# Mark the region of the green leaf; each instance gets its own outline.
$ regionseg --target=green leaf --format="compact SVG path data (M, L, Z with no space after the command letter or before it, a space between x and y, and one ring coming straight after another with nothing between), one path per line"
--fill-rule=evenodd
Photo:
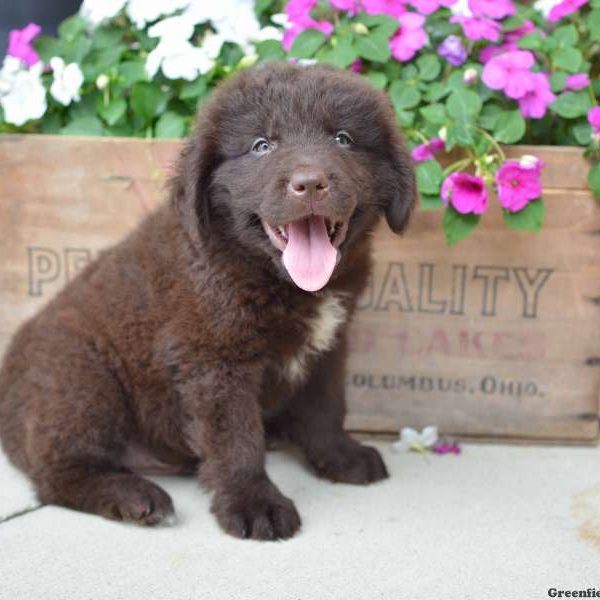
M468 120L459 119L451 123L448 127L447 136L448 148L452 149L457 143L459 146L466 147L474 145L473 127Z
M94 116L84 116L86 117L75 118L73 120L60 130L60 134L64 135L83 136L103 136L103 129L102 124L98 118Z
M180 138L185 134L186 124L185 119L176 113L171 111L167 111L157 121L155 129L155 136L158 138Z
M551 89L555 93L561 92L565 87L568 75L567 73L560 71L555 71L550 78Z
M586 146L590 144L592 131L591 125L587 122L580 122L575 124L571 127L571 131L574 137L578 144L582 146Z
M49 36L39 36L33 41L33 45L40 58L44 63L48 63L53 56L62 56L64 52L62 41L56 38L53 38Z
M437 125L441 125L445 124L447 119L445 105L437 103L439 104L434 104L421 108L420 112L424 119L429 122Z
M571 24L563 26L557 27L552 34L552 38L556 41L559 47L569 48L575 46L577 43L579 38L576 27Z
M121 28L114 26L100 26L95 29L92 36L92 43L94 48L104 48L116 46L122 41L123 31Z
M325 37L323 33L314 29L306 29L295 38L290 53L293 56L299 58L312 58L317 51L325 42Z
M421 162L416 165L416 173L418 189L421 194L430 195L439 195L441 185L443 177L443 171L441 166L436 160L429 160L427 161Z
M560 94L554 102L550 105L551 110L560 116L569 119L573 119L587 115L588 112L592 105L589 96L585 91L577 92L568 91Z
M374 15L360 14L355 21L362 23L368 27L374 29L371 33L381 34L388 39L399 29L399 24L397 20L387 15L382 14Z
M61 39L66 40L72 40L79 34L85 31L86 25L86 21L79 15L77 14L66 19L59 24L58 29L58 33Z
M533 33L529 34L522 37L518 40L517 45L520 49L539 50L543 48L544 43L544 39L538 31Z
M441 71L441 62L434 54L428 54L419 57L416 62L420 74L420 78L424 81L431 81L436 79Z
M383 73L375 71L369 71L365 75L377 89L385 89L387 84L388 80L387 76Z
M393 104L397 112L413 108L418 105L421 99L421 95L418 89L413 85L407 85L405 82L397 80L391 84L389 93Z
M147 81L148 78L145 69L145 64L143 60L131 60L129 61L125 61L119 64L118 71L123 80L123 84L128 87L140 81Z
M570 73L575 73L579 72L583 58L582 53L576 48L561 48L552 53L551 57L555 66Z
M498 104L490 103L484 106L480 115L479 120L479 126L487 130L493 131L500 117L504 111Z
M127 103L123 98L117 97L113 97L108 104L105 104L101 98L97 103L97 110L99 114L109 126L114 125L125 114L127 107Z
M438 101L450 93L450 90L443 84L439 82L433 82L427 86L427 90L425 96L426 101L430 102L434 102Z
M263 62L273 60L282 60L285 56L285 52L280 42L276 40L265 40L256 44L255 46L260 62Z
M355 48L361 58L376 62L387 62L391 57L388 38L381 34L374 33L370 35L358 37L355 41Z
M454 246L459 241L466 239L474 231L480 220L480 215L472 214L462 214L455 210L452 206L448 206L444 213L442 224L445 234L447 242L450 246Z
M206 79L200 77L193 81L184 83L180 93L179 98L183 100L186 100L194 98L199 98L205 96L208 92L207 84Z
M146 122L150 121L163 112L166 106L167 100L166 94L155 84L143 82L139 82L132 85L131 98L131 104L132 110Z
M415 118L415 113L412 111L398 111L397 114L397 118L399 123L402 128L407 128L413 126Z
M452 93L446 103L448 114L456 119L467 118L471 118L477 115L481 110L482 106L482 102L478 94L470 90L457 90Z
M595 9L590 12L586 20L586 23L589 29L591 39L600 39L600 9Z
M516 230L535 231L541 231L545 214L545 205L542 199L538 199L529 203L525 208L520 211L515 213L507 211L502 212L504 220L509 227Z
M512 144L517 142L524 136L526 129L526 124L518 109L511 111L503 111L499 117L494 128L494 136L498 142L506 144Z
M588 183L596 199L600 202L600 162L596 162L592 167L589 172L588 177Z
M256 0L255 5L255 10L258 15L260 15L266 12L275 2L275 0Z
M420 195L419 208L425 211L430 211L438 209L443 207L443 203L439 195L435 196L431 195L424 195Z
M337 42L331 51L329 59L331 63L341 68L347 68L358 58L358 54L352 43L352 39L347 36L337 38Z

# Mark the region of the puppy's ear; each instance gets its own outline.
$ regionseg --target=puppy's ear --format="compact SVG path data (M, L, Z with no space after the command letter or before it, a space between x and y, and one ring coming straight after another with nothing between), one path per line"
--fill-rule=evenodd
M403 232L418 201L418 194L415 174L410 157L398 134L391 145L391 154L389 162L391 170L386 173L388 186L387 203L384 209L387 222L391 230L395 233Z
M215 125L205 114L184 147L180 155L177 173L172 182L174 204L182 222L191 238L197 241L209 233L210 209L210 189L213 172L220 162Z

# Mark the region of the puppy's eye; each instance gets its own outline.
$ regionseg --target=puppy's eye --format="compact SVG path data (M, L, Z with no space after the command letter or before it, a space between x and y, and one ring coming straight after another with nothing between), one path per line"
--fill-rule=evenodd
M267 153L272 150L272 144L265 138L258 138L253 144L252 148L252 152L256 154L262 155Z
M335 140L337 144L343 146L347 146L351 145L355 142L354 141L350 135L345 131L340 131L336 133Z

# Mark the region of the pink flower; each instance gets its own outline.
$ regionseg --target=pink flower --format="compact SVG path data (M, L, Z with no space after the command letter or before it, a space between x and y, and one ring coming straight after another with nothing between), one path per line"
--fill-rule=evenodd
M590 85L590 81L589 77L587 73L578 73L567 77L564 88L569 90L578 91L584 89Z
M459 0L411 0L410 4L415 7L417 11L424 15L428 15L433 13L437 11L440 7L445 7L447 8L455 4Z
M545 73L531 73L529 76L532 83L531 87L523 96L518 99L520 109L522 116L526 118L539 119L544 118L548 107L557 97L552 93L549 78Z
M548 21L552 22L556 22L569 15L575 12L588 3L588 0L563 0L561 3L553 7L550 12L548 16Z
M588 115L588 121L592 127L595 134L600 134L600 107L594 107L589 110Z
M501 45L493 45L482 48L479 57L481 63L485 64L494 57L512 51L519 49L517 45L513 43L506 43Z
M445 442L441 441L443 442L439 442L432 447L432 452L436 454L441 455L453 454L457 455L461 454L461 448L457 442Z
M511 0L469 0L468 5L474 15L481 17L488 17L494 19L502 19L510 15L514 15L516 12L516 8Z
M357 0L330 0L331 5L338 10L351 12L349 13L355 14L359 11L360 7L360 2Z
M362 0L362 5L365 11L370 15L385 14L390 16L397 17L407 12L407 8L405 6L405 0Z
M445 142L440 138L433 138L428 142L415 147L412 151L411 154L412 159L416 162L420 162L434 159L434 154L445 149Z
M482 78L485 84L492 89L498 90L502 89L508 98L517 99L521 98L531 90L534 84L532 73L528 70L535 64L534 55L528 51L516 50L518 51L510 51L498 56L491 58L486 64L483 71Z
M282 44L286 51L290 50L296 37L306 29L315 29L328 36L333 32L334 28L332 24L327 21L317 21L310 16L310 12L317 3L317 0L290 0L286 6L286 13L291 23L291 27L284 32Z
M448 176L443 183L441 191L442 200L447 207L450 203L459 213L466 214L483 214L486 210L488 206L488 193L484 181L481 177L462 172L457 172Z
M34 23L29 23L23 30L12 30L9 34L9 41L7 53L8 55L16 57L31 66L39 62L39 57L35 50L31 45L34 38L38 36L41 30L40 26Z
M449 19L453 23L461 23L464 35L468 38L474 41L478 41L483 39L494 42L500 40L502 28L500 24L493 20L485 18L469 17L457 15Z
M354 60L350 66L350 70L355 73L360 73L362 72L363 64L362 60L359 58L355 60Z
M405 62L413 58L416 53L427 43L427 35L423 27L426 19L422 15L410 12L406 12L398 17L400 28L390 41L390 48L393 55L398 61Z
M532 165L524 161L508 160L501 166L496 175L496 181L498 188L498 197L501 205L510 212L517 212L521 210L531 201L540 198L542 194L541 175L541 171L544 166L544 162L539 159Z
M509 43L514 43L518 42L521 38L538 30L535 25L531 20L527 20L518 28L513 30L506 33L505 37L505 41ZM541 35L545 35L543 32L539 32Z

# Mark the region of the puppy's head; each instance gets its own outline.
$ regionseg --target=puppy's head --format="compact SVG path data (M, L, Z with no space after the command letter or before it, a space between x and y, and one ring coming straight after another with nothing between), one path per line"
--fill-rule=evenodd
M383 213L393 232L401 232L406 224L416 197L414 176L388 98L359 76L332 67L268 64L243 72L221 86L201 111L197 129L184 152L179 180L180 192L176 198L182 217L191 235L215 239L265 263L265 257L279 275L306 291L320 290L344 268L344 261L352 247L365 237Z

